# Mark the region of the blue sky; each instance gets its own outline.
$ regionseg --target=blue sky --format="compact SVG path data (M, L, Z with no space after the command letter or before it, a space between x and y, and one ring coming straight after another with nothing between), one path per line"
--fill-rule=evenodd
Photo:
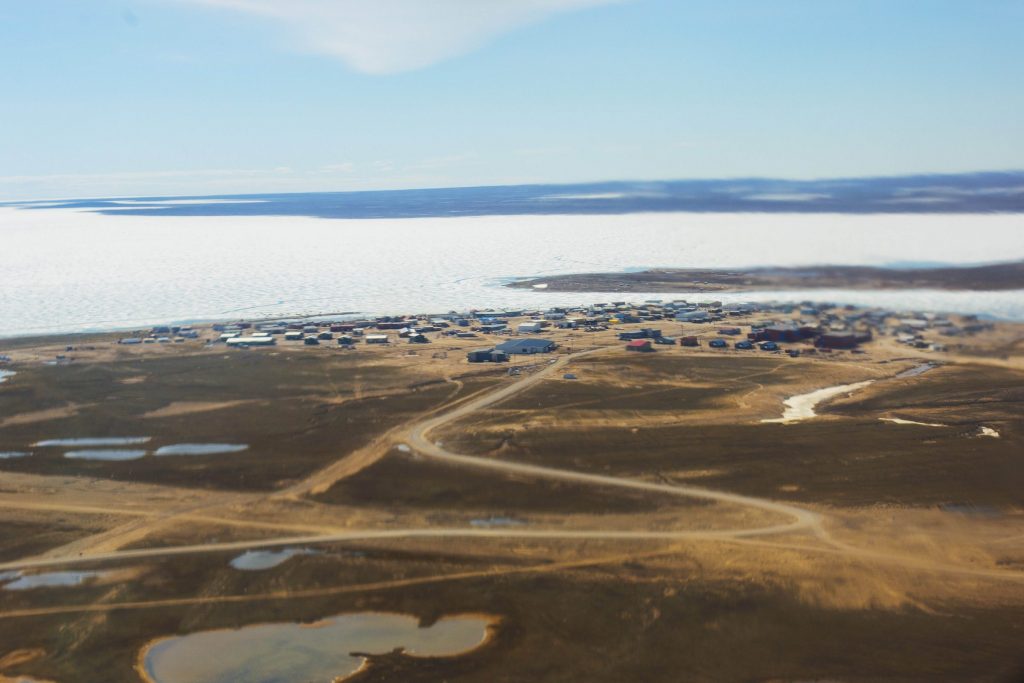
M0 198L193 194L333 190L601 180L760 176L805 178L1024 168L1024 2L1012 0L11 0L0 7Z

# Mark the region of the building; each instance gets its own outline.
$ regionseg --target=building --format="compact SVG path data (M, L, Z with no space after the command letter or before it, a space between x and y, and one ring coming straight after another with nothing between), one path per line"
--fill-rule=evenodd
M506 362L509 358L506 353L489 348L470 351L467 355L467 359L470 363L493 362Z
M772 325L756 331L752 332L753 341L796 342L816 336L818 332L817 328L810 326L782 325Z
M553 340L535 339L515 339L496 345L495 350L499 351L512 355L525 355L541 353L548 353L557 348L557 344Z
M539 333L543 329L543 325L539 322L533 321L535 322L526 322L518 324L517 331L520 333Z
M627 351L642 352L649 352L653 351L651 340L643 339L636 339L627 343L626 348Z
M827 333L822 335L815 341L815 345L821 348L836 349L850 349L855 348L861 344L870 341L872 337L870 333L861 333L848 332L844 333Z
M377 334L365 335L365 344L385 344L389 343L389 339L388 335Z
M699 339L695 336L685 336L680 338L680 345L687 347L699 347L700 345Z
M677 321L692 323L704 323L711 322L712 319L710 314L706 311L702 310L697 310L693 311L686 311L678 313L675 317Z
M231 338L226 340L226 344L231 347L238 347L267 346L272 346L276 344L276 340L271 336L255 336L240 336Z

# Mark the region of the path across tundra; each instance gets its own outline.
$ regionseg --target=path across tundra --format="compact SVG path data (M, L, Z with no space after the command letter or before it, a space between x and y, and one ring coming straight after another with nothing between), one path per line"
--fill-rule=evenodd
M479 538L557 540L615 540L710 541L750 544L843 555L863 560L894 564L914 569L976 577L1024 582L1024 572L981 569L860 548L833 539L820 513L788 503L698 487L652 482L452 453L430 439L431 432L528 389L562 369L568 362L608 349L593 349L553 359L547 366L503 387L462 403L455 408L418 422L396 435L420 455L454 465L604 487L616 487L745 506L788 517L791 521L762 527L714 530L657 531L646 530L554 529L408 528L349 530L228 542L85 553L73 556L50 556L0 563L0 571L23 570L120 560L142 559L299 545L375 540L437 538ZM151 604L144 601L46 608L46 613L112 610L122 608L139 609ZM761 537L806 532L824 545L808 546L767 540ZM247 600L303 597L303 591L237 597ZM0 619L35 614L37 610L0 613ZM311 477L321 477L325 470L345 471L337 462ZM180 512L180 518L199 517L194 510ZM193 599L185 598L171 602L190 605ZM200 517L205 521L217 521L215 515ZM442 581L447 577L439 576L432 580ZM222 596L225 601L234 596Z

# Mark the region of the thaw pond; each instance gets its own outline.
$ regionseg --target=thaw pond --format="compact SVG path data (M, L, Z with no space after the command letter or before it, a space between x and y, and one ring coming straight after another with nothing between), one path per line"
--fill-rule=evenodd
M230 561L231 568L246 571L259 571L273 568L296 556L318 554L314 550L306 548L287 548L279 551L264 551L260 550L248 551Z
M96 460L105 461L127 461L139 459L147 455L147 450L119 449L87 449L69 451L64 454L64 458L73 459Z
M946 427L947 425L939 423L930 423L911 420L900 418L892 418L882 417L878 420L885 422L901 425L913 425L931 427Z
M12 459L26 457L30 456L32 454L30 452L18 451L0 451L0 460L7 459Z
M491 620L480 616L462 616L446 617L423 629L415 617L396 614L362 613L340 615L312 624L287 623L254 625L235 630L206 631L156 641L142 650L141 661L151 683L303 683L310 681L333 681L353 674L364 665L365 659L360 654L385 654L402 647L410 656L437 657L461 655L474 649L485 642Z
M19 573L11 573L0 576L0 582L14 580L2 586L3 590L19 591L39 588L79 586L95 578L103 576L104 572L90 571L82 571L78 572L68 571L66 572L54 572L30 575Z
M147 436L143 437L91 437L43 440L32 445L35 447L102 447L111 446L134 445L146 443L150 441L152 437Z
M160 447L155 452L156 456L202 455L211 455L233 453L239 452L247 450L249 446L245 444L191 443L184 443L182 444L176 444Z
M874 380L868 380L862 382L825 388L808 393L794 396L784 401L785 409L781 418L765 419L760 421L764 423L775 423L788 424L817 416L814 409L819 403L843 394L848 394L872 384Z
M477 518L470 521L470 526L487 528L496 527L501 527L518 526L526 524L525 521L509 517L495 516L487 518Z

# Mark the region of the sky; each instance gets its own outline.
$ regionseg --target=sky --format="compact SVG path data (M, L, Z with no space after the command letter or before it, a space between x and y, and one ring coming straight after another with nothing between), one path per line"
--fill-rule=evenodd
M1024 161L1024 1L999 0L0 0L0 198L232 194L619 180L752 177L813 178L1022 169Z

